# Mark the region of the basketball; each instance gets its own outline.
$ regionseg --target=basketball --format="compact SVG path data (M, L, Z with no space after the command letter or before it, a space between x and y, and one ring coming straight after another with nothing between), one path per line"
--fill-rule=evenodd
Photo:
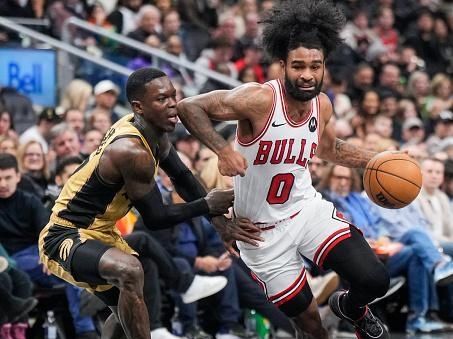
M363 180L364 187L367 194L372 201L378 205L385 208L394 209L401 208L411 203L418 195L420 191L422 183L422 176L420 168L417 162L408 155L404 153L394 152L384 152L378 154L369 161L365 169Z

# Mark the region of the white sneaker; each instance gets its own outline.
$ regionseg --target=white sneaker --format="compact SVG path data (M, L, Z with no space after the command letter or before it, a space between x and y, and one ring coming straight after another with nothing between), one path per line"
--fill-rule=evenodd
M8 268L8 262L6 258L1 256L0 257L0 273L4 271Z
M196 275L192 283L186 292L181 294L182 299L184 303L188 304L194 302L198 300L214 294L223 289L226 286L228 279L222 276L204 276Z
M154 339L182 339L182 337L180 337L176 336L169 332L166 328L162 327L163 328L158 328L151 331L151 338Z

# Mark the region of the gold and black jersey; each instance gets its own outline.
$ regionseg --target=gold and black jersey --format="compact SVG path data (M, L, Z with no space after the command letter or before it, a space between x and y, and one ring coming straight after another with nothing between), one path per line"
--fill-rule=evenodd
M113 184L105 182L99 174L99 162L106 148L114 141L120 138L129 137L135 137L140 139L148 151L153 155L151 149L143 135L132 124L133 114L124 117L111 127L104 137L99 147L75 172L68 180L58 198L52 211L53 213L51 219L57 223L65 222L67 226L101 231L106 230L111 230L114 226L117 220L125 216L131 207L131 203L125 191L124 183ZM156 160L155 174L157 169L157 162Z
M125 241L116 227L116 221L125 216L131 207L131 202L126 193L124 183L112 184L104 181L99 174L99 165L101 157L109 145L120 138L139 138L152 157L152 149L142 134L132 124L134 116L130 114L122 118L109 129L97 150L83 163L79 167L69 179L65 185L56 202L49 222L40 234L39 241L40 260L53 274L77 286L94 291L104 291L112 287L111 285L92 285L79 281L72 276L71 267L72 256L76 248L88 240L99 241L108 246L114 247L128 254L138 255ZM154 175L156 175L159 162L155 161Z

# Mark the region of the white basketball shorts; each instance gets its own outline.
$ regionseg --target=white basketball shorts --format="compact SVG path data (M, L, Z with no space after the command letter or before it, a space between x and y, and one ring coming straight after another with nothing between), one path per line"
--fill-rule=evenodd
M262 228L261 237L265 239L257 247L241 242L237 242L241 257L251 270L254 276L265 292L269 300L278 306L290 300L300 292L306 283L306 274L302 254L321 268L328 253L340 242L350 237L350 223L343 219L341 214L337 212L332 203L322 199L318 192L313 199L304 201L300 211L296 215L276 223L258 225Z

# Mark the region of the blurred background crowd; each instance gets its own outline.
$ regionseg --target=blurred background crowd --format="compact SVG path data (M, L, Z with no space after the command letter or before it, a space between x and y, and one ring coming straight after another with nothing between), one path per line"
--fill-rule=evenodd
M309 165L314 185L364 233L373 249L386 264L393 279L389 293L373 305L393 331L431 333L451 330L453 319L453 286L437 286L436 267L442 264L447 271L453 252L453 90L453 0L343 0L335 2L347 16L348 21L341 34L345 42L327 59L323 89L334 105L337 137L374 151L407 150L420 162L423 174L423 188L415 203L397 211L379 208L364 197L360 171L330 165L315 157ZM0 339L42 338L49 322L47 310L54 310L60 338L96 338L107 311L102 303L42 271L37 257L37 240L60 189L74 169L96 149L110 126L128 111L124 93L124 77L111 76L92 62L77 62L75 78L59 90L58 105L44 108L13 87L0 86ZM282 76L281 64L267 60L260 46L260 17L275 4L272 0L0 0L0 16L49 19L50 26L39 29L44 34L62 40L64 20L74 16L92 24L128 37L178 58L243 82L262 82ZM152 330L162 330L152 338L171 338L175 335L191 338L211 338L228 339L260 337L291 338L294 334L291 322L269 302L241 262L226 255L222 243L205 218L195 218L165 231L146 231L137 212L133 210L116 225L125 236L137 232L154 244L155 276L161 288L150 292L153 299ZM166 61L158 60L106 38L72 28L70 32L72 44L95 56L101 56L133 70L149 65L167 72L178 92L178 100L187 96L230 87L223 83ZM165 281L165 272L159 271L159 262L166 254L187 261L186 269L200 274L223 275L228 278L227 287L212 298L186 305ZM216 155L193 138L180 123L171 135L171 140L186 164L208 189L232 187L232 181L218 172ZM330 293L344 284L334 273L321 271L306 262L312 275L312 288L330 332L354 337L352 329L331 319L325 303ZM166 204L182 202L165 173L160 172L157 180ZM23 36L0 27L0 49L27 45ZM235 124L220 124L216 126L225 138L234 140Z

